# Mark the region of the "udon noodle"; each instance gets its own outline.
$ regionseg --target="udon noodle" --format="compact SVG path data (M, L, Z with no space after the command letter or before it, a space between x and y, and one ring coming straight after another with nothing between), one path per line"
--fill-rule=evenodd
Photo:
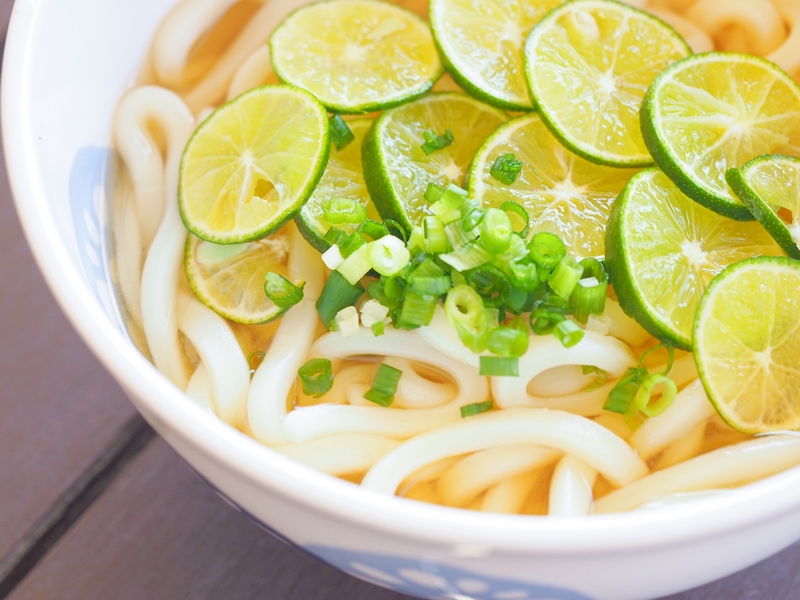
M679 353L670 376L681 391L669 409L632 432L620 415L602 411L603 401L621 374L657 343L609 298L603 317L591 319L583 341L567 350L552 336L534 337L516 378L479 376L476 356L462 346L439 306L430 326L412 331L389 329L380 338L365 329L347 338L321 327L314 304L327 275L318 253L308 245L292 223L267 241L284 260L290 278L306 280L305 299L274 324L245 326L230 323L199 302L189 289L182 266L186 231L179 216L176 196L179 162L183 148L197 124L222 102L256 86L276 82L265 41L277 23L308 0L181 0L157 29L139 84L120 100L114 120L114 140L123 164L113 208L115 275L133 336L158 369L189 397L223 421L297 461L380 492L458 507L494 512L575 516L675 503L726 491L800 463L800 437L781 435L750 438L732 430L716 416L697 377L691 354ZM793 0L632 0L628 3L649 10L676 28L695 51L734 50L766 56L795 77L800 76L800 4ZM320 401L304 395L297 384L297 370L309 357L331 358L336 372L334 388ZM384 408L363 400L376 365L383 360L405 372L393 408ZM459 407L492 398L499 410L462 420ZM609 380L591 389L596 375L584 374L583 365L607 371ZM425 0L404 0L399 3L426 16ZM266 353L253 373L247 358L256 350ZM665 363L665 351L649 356L650 367ZM446 75L436 89L458 89Z

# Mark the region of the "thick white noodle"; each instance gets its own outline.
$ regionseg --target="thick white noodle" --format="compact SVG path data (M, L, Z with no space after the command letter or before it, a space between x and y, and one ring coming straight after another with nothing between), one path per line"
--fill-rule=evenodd
M213 401L215 412L220 419L237 428L241 428L245 426L247 394L250 382L250 372L249 365L233 332L227 322L220 316L194 298L187 295L182 303L179 319L179 328L191 343L198 354L210 377Z
M534 486L543 478L544 474L540 470L533 473L525 472L506 479L488 489L481 502L479 510L485 512L504 514L520 514L526 500Z
M185 69L192 51L196 45L214 26L238 0L181 0L162 21L153 39L151 57L153 69L160 82L171 88L178 88L185 84Z
M377 406L330 405L326 404L297 408L287 415L284 421L285 431L292 440L297 442L340 433L369 433L402 439L460 419L460 406L487 400L489 389L486 378L479 376L475 370L441 353L427 343L414 331L405 331L389 328L383 336L375 337L370 329L362 327L358 332L346 338L337 332L325 334L315 342L310 354L335 359L369 355L394 357L412 360L440 370L452 378L458 387L458 393L454 399L446 404L433 408L409 409L394 409Z
M397 445L397 441L389 438L367 434L341 434L295 444L274 447L276 451L302 463L308 466L332 475L338 476L361 473L367 470L381 457Z
M209 373L204 364L200 361L188 382L186 390L186 395L211 414L215 414L213 405L212 390L212 382Z
M251 19L202 80L200 80L186 96L186 102L194 110L219 103L224 98L229 85L234 75L243 62L259 48L265 45L275 27L291 13L313 0L266 0L263 6Z
M644 460L648 460L701 423L705 423L714 411L712 406L699 379L680 391L668 409L660 415L646 420L635 432L628 441L631 446L636 449Z
M553 474L550 485L548 515L553 516L580 516L590 514L593 501L592 489L597 475L597 471L582 461L568 454L559 461Z
M790 30L789 35L781 46L772 53L767 58L778 65L788 73L796 78L800 75L800 6L796 0L772 0Z
M786 38L786 28L780 14L769 0L727 0L723 2L716 0L699 0L685 14L687 19L714 37L720 34L723 30L733 27L738 28L745 32L749 47L753 53L763 56L775 50Z
M186 230L179 216L177 198L179 164L184 147L194 128L194 118L179 96L165 89L147 85L130 92L122 101L115 118L116 139L120 147L133 148L140 142L148 143L152 142L142 137L146 122L153 121L164 133L167 144L165 167L160 156L154 161L147 160L147 177L152 176L162 186L159 197L164 199L165 205L163 218L147 254L142 274L141 297L142 324L155 366L183 391L188 381L188 375L177 327L177 293L183 270L183 258ZM134 150L128 153L132 163L122 154L129 172L140 171L137 165L143 156ZM135 114L141 128L122 125L132 123L130 113ZM150 190L154 184L146 178L138 182ZM150 151L157 152L156 146L149 146ZM138 181L133 177L135 187Z
M687 460L691 459L700 454L703 448L708 421L708 419L699 423L693 428L666 448L658 457L652 465L652 471L660 471Z
M647 11L665 22L674 28L684 39L694 53L701 53L713 51L715 46L713 38L705 31L689 20L675 12L648 7Z
M416 330L419 336L438 351L477 370L479 366L479 356L472 352L461 342L455 329L449 322L441 305L437 305L429 325Z
M290 278L295 281L302 279L306 282L303 300L292 308L282 317L281 322L261 364L253 375L247 401L247 420L254 437L263 443L272 445L285 444L291 441L284 428L288 398L297 378L297 371L306 361L317 331L318 320L315 302L322 288L323 270L319 256L302 238L294 225L290 224L290 251L288 267Z
M585 418L560 411L541 409L508 409L474 416L419 435L401 444L377 462L367 473L362 482L363 487L385 494L393 494L403 480L410 474L424 465L447 457L509 444L532 444L545 446L576 456L603 474L614 486L626 485L646 475L648 470L645 464L624 441L603 427Z
M273 82L278 82L273 70L269 46L265 45L251 54L243 64L239 67L230 83L226 96L227 101L232 100L248 90Z
M141 303L142 244L137 208L132 194L123 194L125 198L118 198L119 202L114 213L115 251L115 260L120 291L130 318L137 327L142 327Z
M391 357L383 361L385 364L401 370L403 374L398 383L397 391L393 405L399 408L431 408L445 404L453 400L457 394L457 389L449 382L436 382L426 378L417 373L413 364L409 361L402 359Z
M544 447L528 445L504 445L476 452L462 459L445 472L437 483L437 492L445 504L452 506L466 506L473 498L487 489L498 484L502 481L520 474L528 473L553 462L561 456L560 452Z
M398 490L398 495L405 495L409 489L420 483L429 482L437 478L460 460L460 457L456 456L454 457L448 457L425 466L419 469L407 477L403 484Z
M572 348L566 348L554 335L538 336L531 336L528 350L519 360L519 377L491 377L492 394L499 407L506 408L517 406L542 407L562 409L562 401L559 397L539 398L532 396L527 390L529 382L538 375L550 369L567 365L583 365L594 366L607 372L614 379L636 363L634 356L627 345L615 338L586 331L582 340Z
M656 498L637 507L635 510L646 510L659 509L695 501L696 500L726 495L735 494L736 490L703 490L703 491L684 493L670 494Z
M605 496L595 503L595 513L607 513L631 510L643 504L667 495L736 486L769 476L790 468L800 463L800 437L785 435L776 435L764 437L715 450L653 474Z

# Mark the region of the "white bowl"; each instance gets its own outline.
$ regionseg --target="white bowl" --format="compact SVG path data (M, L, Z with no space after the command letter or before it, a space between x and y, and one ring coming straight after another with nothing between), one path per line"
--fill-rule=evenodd
M162 376L126 339L111 291L106 252L107 171L112 110L143 60L149 38L171 4L162 0L113 1L109 0L42 0L16 2L6 46L2 86L2 114L6 159L19 214L40 267L64 311L90 347L128 393L138 410L203 478L269 531L355 576L398 591L427 598L617 600L653 598L697 586L752 564L800 539L800 470L792 470L728 495L661 510L573 519L490 515L437 507L397 498L388 499L290 461L203 412Z

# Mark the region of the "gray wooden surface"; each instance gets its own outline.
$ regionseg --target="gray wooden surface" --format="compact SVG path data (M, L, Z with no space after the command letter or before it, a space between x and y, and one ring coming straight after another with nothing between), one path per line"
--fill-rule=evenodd
M380 589L351 578L272 538L221 500L181 462L174 452L137 420L122 392L95 360L65 320L36 269L14 213L4 169L0 168L0 393L0 599L25 600L87 600L128 599L401 600L408 597ZM800 596L800 543L772 558L725 580L668 598L672 600L797 600ZM0 32L7 22L12 0L0 0Z

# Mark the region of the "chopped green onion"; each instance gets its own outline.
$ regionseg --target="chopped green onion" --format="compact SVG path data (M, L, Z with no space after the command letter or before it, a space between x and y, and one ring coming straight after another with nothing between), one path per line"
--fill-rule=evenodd
M582 366L582 371L584 375L593 374L597 374L594 380L581 391L586 392L594 391L605 385L608 379L608 374L605 370L592 366L587 366Z
M329 118L329 120L331 139L336 147L337 150L341 150L355 139L354 135L347 124L340 115L336 114Z
M295 285L284 277L274 272L268 272L265 276L264 290L266 295L273 304L280 308L288 308L293 306L300 302L304 297L303 288L306 282L301 282L299 286Z
M469 285L485 298L500 292L507 287L509 282L507 276L502 270L491 264L487 264L469 271L466 275L466 280Z
M486 214L486 210L478 207L479 208L473 208L462 218L461 223L464 230L471 231L475 229L482 221Z
M486 349L489 326L486 309L481 298L473 288L467 285L458 285L449 291L444 306L445 314L450 322L455 328L462 343L473 352L479 353Z
M626 421L631 428L635 429L647 418L658 416L668 409L677 395L677 386L674 381L663 374L657 373L652 373L645 376L625 414ZM661 397L654 404L650 403L654 387L660 384L664 385Z
M438 135L434 132L428 131L423 132L423 136L425 143L421 145L421 148L426 155L429 155L437 151L444 149L453 143L454 138L450 130L448 128L443 135Z
M608 283L606 282L601 283L594 277L590 277L579 280L570 297L570 303L573 309L573 313L577 321L584 324L588 322L589 316L593 314L602 314L605 307Z
M501 326L491 330L489 333L487 347L489 351L500 356L513 357L522 357L528 349L529 339L527 332L516 328Z
M493 255L501 254L507 250L511 244L511 236L513 231L510 219L504 211L496 208L488 208L481 223L480 242L486 251Z
M479 235L473 230L465 230L463 226L463 220L457 220L446 225L445 232L451 247L457 249L476 239Z
M263 361L266 355L265 351L255 351L248 356L248 363L251 376L257 369Z
M334 319L336 326L336 330L340 332L344 338L356 334L359 330L359 322L358 313L355 306L347 306L339 311L336 315Z
M510 281L513 286L527 293L533 292L538 288L539 284L538 272L536 264L532 262L520 262L517 261L509 263L508 268Z
M351 285L355 285L369 272L372 267L370 248L372 244L366 244L361 246L346 258L342 264L337 267L336 271L343 275Z
M387 407L391 405L394 399L396 393L399 380L403 372L382 362L373 380L371 388L362 396L366 399L382 406Z
M462 188L456 185L451 183L447 187L439 200L441 203L449 208L456 209L460 211L464 205L468 203L468 192Z
M444 203L441 200L429 206L430 212L441 220L445 224L459 220L461 217L460 211L456 208L454 208Z
M480 363L479 374L482 376L519 376L518 358L514 357L484 356L480 356Z
M491 411L494 407L492 399L483 402L471 404L460 407L461 418L465 418L486 412Z
M423 231L424 247L425 251L438 254L446 252L448 248L448 242L443 222L438 216L426 216L423 220Z
M332 245L340 245L346 241L349 235L344 231L335 227L329 228L324 237L325 241Z
M575 258L569 255L565 255L552 272L548 280L549 287L559 296L566 299L570 298L571 295L581 277L583 269Z
M647 373L646 369L638 367L627 369L610 393L603 406L604 410L621 414L626 414L644 377Z
M412 326L412 327L423 326L430 324L438 300L438 296L424 295L411 292L407 292L402 307L400 317L400 325L405 327Z
M406 244L409 240L408 235L405 229L396 221L392 219L385 219L383 223L389 233L400 239Z
M547 232L540 232L535 234L528 246L530 258L544 271L549 272L559 264L566 254L566 248L562 240L554 234Z
M388 228L382 223L369 219L365 219L359 226L357 230L359 233L370 238L374 241L389 235Z
M515 214L522 219L524 225L521 230L515 232L521 239L526 239L530 229L530 216L523 206L513 201L505 201L499 208L506 213L510 212Z
M438 202L441 198L445 191L445 188L433 182L429 182L424 195L425 200L431 204Z
M322 260L328 269L333 270L337 269L345 260L342 256L338 245L334 244L321 255Z
M522 162L517 160L513 153L508 153L498 157L494 162L490 170L491 176L498 181L507 185L510 185L514 183L522 168Z
M381 275L389 277L393 276L403 269L409 262L411 257L409 252L402 240L393 236L388 235L368 244L368 255L371 266L375 271Z
M552 332L565 348L571 348L580 342L584 336L584 331L573 321L567 320L565 319L557 324Z
M352 285L337 271L332 271L330 275L326 281L322 291L316 303L316 307L321 320L324 325L329 329L335 317L342 308L355 305L364 292L364 288L360 285Z
M412 228L411 234L407 242L407 246L412 253L419 251L423 251L425 243L422 226L417 225Z
M333 198L324 203L323 208L323 218L327 223L336 224L348 223L353 224L360 223L366 219L366 207L358 201L350 198Z
M565 319L563 314L542 308L538 308L531 312L530 317L530 323L532 331L537 335L546 335L552 333L557 324L562 323Z
M423 295L440 296L448 292L452 286L450 277L434 262L427 257L413 272L409 279L409 283L414 293Z
M361 316L361 322L364 326L369 327L376 323L385 321L384 320L388 316L389 308L380 303L378 300L371 299L364 303L360 310Z
M378 336L384 335L385 326L383 321L375 323L371 325L371 329L375 337L380 337Z
M301 381L302 387L304 394L318 398L323 396L332 389L334 378L331 360L323 358L315 358L308 361L298 369L298 375Z
M485 264L491 260L491 256L478 242L474 241L462 247L447 254L440 254L438 258L460 272L476 268Z
M363 236L357 231L350 235L342 242L338 244L342 255L345 259L367 243Z

